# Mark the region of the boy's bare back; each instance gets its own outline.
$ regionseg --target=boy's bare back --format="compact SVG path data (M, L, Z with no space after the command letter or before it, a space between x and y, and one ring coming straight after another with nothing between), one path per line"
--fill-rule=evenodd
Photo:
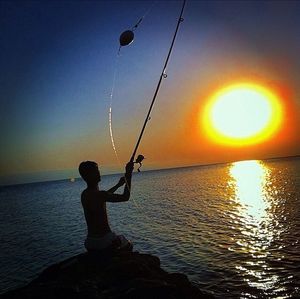
M88 229L88 236L94 236L101 237L105 235L106 233L111 232L108 221L107 216L106 206L106 202L108 195L106 191L92 190L85 189L81 195L81 201L84 211L84 213Z

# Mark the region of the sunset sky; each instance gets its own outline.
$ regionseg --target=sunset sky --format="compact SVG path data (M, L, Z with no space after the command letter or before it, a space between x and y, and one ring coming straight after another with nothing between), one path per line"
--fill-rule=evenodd
M0 65L1 107L0 118L1 140L0 167L0 184L16 183L74 177L78 177L77 166L83 160L94 160L98 162L103 174L123 171L123 166L130 158L160 75L173 36L182 1L36 1L1 1L0 6ZM293 155L300 154L300 17L300 1L187 1L183 22L180 27L167 71L168 77L164 79L149 123L138 153L145 155L144 170L151 169ZM261 85L275 93L282 103L283 121L279 131L270 139L258 144L239 147L217 144L206 135L201 125L201 116L210 97L221 88L240 82L249 82ZM112 148L109 134L108 111L120 35L125 29L130 29L151 8L135 32L135 42L121 50L112 106L114 138L122 166L118 164Z

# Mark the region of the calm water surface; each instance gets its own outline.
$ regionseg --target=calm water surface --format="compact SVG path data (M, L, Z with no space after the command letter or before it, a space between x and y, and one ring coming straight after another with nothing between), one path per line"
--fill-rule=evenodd
M123 233L134 242L136 250L151 253L160 257L164 268L171 271L179 271L187 274L192 281L203 289L219 298L288 298L300 296L300 158L266 161L246 161L229 164L186 168L147 172L134 175L132 198L130 202L108 205L111 227L118 233ZM0 266L1 292L24 284L38 274L46 266L83 251L83 242L86 232L84 217L80 203L80 192L85 187L81 179L72 183L68 181L61 181L13 186L0 188L0 225L1 247ZM105 176L103 180L103 188L108 188L118 180L118 176Z

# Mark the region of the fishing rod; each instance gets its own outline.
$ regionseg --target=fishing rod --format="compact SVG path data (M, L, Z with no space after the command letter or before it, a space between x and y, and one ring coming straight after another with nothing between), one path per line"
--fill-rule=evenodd
M147 124L150 119L150 115L154 104L161 85L162 79L167 77L166 70L170 56L172 52L175 41L180 24L184 20L182 17L186 1L187 0L184 0L178 20L176 27L171 44L169 50L168 54L165 61L156 89L153 97L146 117L139 136L135 147L131 157L130 162L139 163L141 168L141 163L144 159L144 155L138 155L138 156L135 162L134 162L135 156L142 138Z

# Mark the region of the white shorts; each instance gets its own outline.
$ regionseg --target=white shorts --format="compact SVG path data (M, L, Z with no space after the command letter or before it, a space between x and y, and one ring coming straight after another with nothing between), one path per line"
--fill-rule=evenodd
M92 237L88 236L86 239L84 244L87 250L102 250L112 245L114 241L118 241L119 243L118 247L122 248L127 246L131 243L122 235L117 235L113 232L108 233L102 237Z

